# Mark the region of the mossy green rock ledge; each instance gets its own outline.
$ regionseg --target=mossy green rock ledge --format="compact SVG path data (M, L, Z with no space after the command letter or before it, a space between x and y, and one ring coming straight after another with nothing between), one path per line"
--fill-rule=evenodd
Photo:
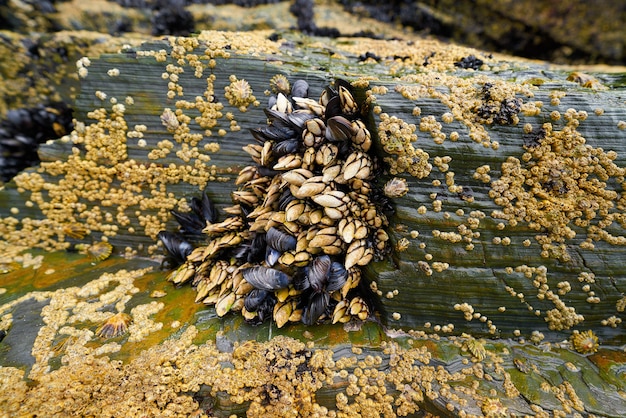
M82 84L76 102L77 127L70 135L41 147L42 166L25 171L0 190L1 267L0 284L0 410L10 416L79 414L85 416L230 416L450 416L623 416L626 411L624 310L626 306L625 194L626 114L624 73L576 71L426 40L329 39L262 32L203 32L194 38L173 38L120 49L120 53L80 59L76 66ZM383 168L379 186L395 176L407 181L409 193L392 201L396 213L390 218L391 255L367 265L365 277L380 301L373 319L360 324L306 326L292 322L279 329L271 322L252 328L235 312L218 319L213 308L196 303L192 287L175 288L159 268L162 251L155 237L160 230L177 228L169 210L187 210L189 199L205 190L221 211L230 204L236 174L251 161L241 148L253 141L249 129L267 123L263 110L279 75L308 81L313 99L338 77L352 83L357 100L367 106L367 125ZM102 333L101 324L121 313L112 334ZM105 246L102 241L112 244L115 255L100 261Z

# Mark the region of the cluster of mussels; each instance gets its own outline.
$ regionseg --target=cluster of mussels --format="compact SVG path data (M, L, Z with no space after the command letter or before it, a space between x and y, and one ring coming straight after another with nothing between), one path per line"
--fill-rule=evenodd
M54 102L47 105L41 105L31 108L21 108L9 110L6 115L6 119L0 122L0 181L7 182L25 168L39 164L40 160L37 151L40 144L50 139L58 138L71 131L73 126L72 117L73 110L62 102Z
M167 277L176 284L190 282L197 290L197 300L215 306L217 315L222 316L231 311L239 311L250 323L260 323L271 315L279 328L288 322L311 324L324 320L344 323L353 319L364 320L373 313L373 294L363 278L361 268L388 251L387 215L391 209L388 199L372 182L378 170L375 157L370 154L371 136L362 120L363 111L357 103L347 82L338 80L323 91L318 101L308 98L308 84L303 80L296 81L291 89L286 78L275 78L274 85L279 92L270 98L267 110L268 125L251 130L255 142L243 147L256 163L241 169L236 182L238 189L232 193L233 206L224 209L231 216L218 223L216 210L206 194L191 199L191 212L172 212L186 234L204 234L208 239L206 245L195 248L179 234L163 231L158 235L171 257L182 264Z

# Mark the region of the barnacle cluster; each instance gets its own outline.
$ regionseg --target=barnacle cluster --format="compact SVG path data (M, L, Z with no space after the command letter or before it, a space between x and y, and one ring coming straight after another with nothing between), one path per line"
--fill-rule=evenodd
M503 210L494 212L494 217L506 220L510 223L527 222L531 229L538 232L536 239L542 246L542 256L569 260L564 243L575 237L578 229L586 230L587 237L580 247L594 248L593 242L602 240L614 245L626 245L625 237L613 235L611 226L615 223L623 228L626 224L624 213L624 193L614 190L609 186L623 181L625 170L614 163L617 153L587 145L584 137L575 129L579 121L586 119L586 113L569 109L565 115L569 123L563 130L555 130L550 123L543 124L541 136L525 144L526 151L520 159L510 156L502 165L502 176L492 182L489 195Z
M409 124L397 117L384 113L379 116L381 121L378 128L379 139L385 151L392 156L385 158L385 162L389 164L391 173L396 174L407 172L413 176L419 178L428 177L433 166L428 162L429 154L419 148L415 148L412 143L418 139L415 133L416 127L414 124Z
M475 110L478 120L486 124L490 124L497 123L502 125L517 124L519 121L518 114L521 109L522 100L514 97L502 97L494 96L492 92L492 83L484 83L481 93L483 102Z
M37 376L37 383L25 381L25 371L15 367L0 367L0 389L3 412L11 416L43 415L50 416L78 413L85 416L243 416L271 417L276 416L322 416L333 417L386 416L418 416L432 410L442 416L509 416L514 413L540 417L563 416L575 410L583 413L594 411L585 400L588 393L581 387L575 372L570 377L571 382L553 383L547 377L555 371L546 363L534 363L540 358L531 355L523 362L515 358L524 372L512 368L512 354L499 350L492 364L454 360L447 362L434 357L427 347L430 342L415 339L412 347L405 347L397 342L383 342L378 350L354 347L338 357L335 351L279 335L268 342L248 341L234 344L232 349L223 352L213 340L200 345L193 344L200 334L198 328L190 326L173 338L140 352L128 362L108 358L103 346L95 348L85 342L90 339L79 334L69 343L61 367ZM525 392L528 378L541 380L541 393L554 401L547 410L531 401L516 389L513 378L523 373L526 378L520 386ZM580 367L588 362L576 361L565 366L571 369ZM544 364L550 370L546 373L537 367ZM450 350L454 345L443 342ZM521 346L517 346L524 353L529 353ZM327 396L332 389L334 396Z
M371 137L361 118L361 108L352 95L350 83L338 79L333 87L326 87L318 101L308 98L308 84L302 79L292 85L290 96L280 92L271 98L266 113L270 124L251 130L255 141L243 147L256 163L242 169L235 183L240 187L231 194L234 205L226 209L230 217L218 223L215 210L206 194L200 199L192 199L190 212L173 212L185 233L206 234L209 242L195 249L182 237L163 230L159 237L175 262L183 264L168 276L176 284L190 282L197 290L197 300L214 306L221 317L230 311L240 311L247 320L258 323L271 316L280 328L286 323L301 321L308 325L324 319L342 323L355 319L365 320L373 311L368 288L361 280L361 267L388 251L387 218L384 211L389 209L387 198L373 183L378 162L369 153ZM276 91L285 90L285 80L273 78ZM391 189L403 189L406 185L399 181ZM402 195L405 191L399 190L387 195Z
M86 284L48 291L36 290L0 306L0 329L13 337L26 328L22 321L12 322L19 306L28 307L32 301L44 302L32 351L34 363L29 372L18 366L0 365L0 403L7 416L58 416L76 413L86 416L260 416L321 416L336 417L381 416L390 417L419 415L420 411L433 411L444 416L507 416L512 413L540 416L562 415L561 411L593 412L593 405L585 400L596 393L584 383L590 378L599 379L602 372L619 377L619 368L599 365L600 372L591 367L583 373L572 373L567 384L550 380L561 367L578 372L595 359L573 354L565 365L554 351L541 352L535 347L522 343L505 344L501 341L477 339L469 335L444 337L419 331L389 330L395 332L392 342L385 337L377 343L356 344L360 335L371 335L377 324L365 324L363 330L349 333L340 329L320 341L310 330L303 333L304 341L284 336L275 336L267 341L241 340L229 332L218 331L215 339L204 330L184 324L178 333L156 332L173 310L158 302L135 305L145 298L146 275L150 275L149 269L104 273ZM540 390L543 397L554 401L545 412L532 398ZM624 403L619 394L612 391L617 409ZM540 380L541 388L527 384L528 379ZM594 334L581 332L587 339Z

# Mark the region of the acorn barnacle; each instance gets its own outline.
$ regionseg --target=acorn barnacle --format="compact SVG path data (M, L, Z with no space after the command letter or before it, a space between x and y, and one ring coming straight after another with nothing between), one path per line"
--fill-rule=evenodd
M484 346L483 342L479 341L469 335L463 346L470 353L479 361L484 360L487 354L486 350Z
M88 231L83 225L77 224L68 224L63 227L63 233L68 237L75 239L83 239L88 232Z
M270 80L270 84L271 88L274 93L281 93L285 95L288 95L291 89L291 87L287 77L281 74L275 74Z
M573 347L578 353L585 354L595 353L598 349L598 338L592 330L585 331L581 332L575 330L571 336L570 339Z
M397 241L395 248L397 252L402 252L406 251L409 247L410 246L410 242L407 238L403 237Z
M123 335L128 331L128 327L132 322L131 316L122 312L113 315L106 320L97 328L96 333L97 336L104 339L113 338Z
M113 246L109 243L105 241L101 241L93 244L78 244L74 247L82 253L87 255L95 261L102 261L108 258L112 254Z
M389 236L386 231L389 204L381 205L387 198L376 182L375 171L379 163L376 156L369 153L372 138L361 116L361 104L354 98L350 84L341 80L323 90L319 100L309 98L309 84L299 79L290 85L284 76L276 75L270 82L276 95L270 97L265 112L268 123L251 129L251 142L243 148L254 162L241 170L235 182L237 189L231 193L233 204L228 210L229 216L221 221L206 193L190 202L191 212L171 212L180 225L181 233L162 231L158 236L166 250L168 263L179 267L168 275L168 279L178 285L188 282L197 289L196 301L214 306L218 316L237 311L250 323L260 323L270 318L280 327L292 321L309 325L324 321L336 323L366 320L373 312L374 294L363 278L361 268L389 252ZM252 96L246 81L232 76L226 91L231 104L240 105ZM396 181L394 196L402 195L407 184L401 180ZM204 236L204 242L195 248L191 243Z
M385 195L390 198L396 198L404 196L409 190L406 179L395 177L388 181L385 185L383 190Z
M492 418L505 417L509 416L508 408L504 405L500 399L488 398L482 402L481 410L485 417Z
M238 80L236 76L232 75L230 77L231 84L224 87L225 92L225 96L231 106L238 107L240 111L245 112L248 106L256 103L256 98L253 94L252 88L245 79Z
M169 108L165 108L163 112L160 117L162 123L166 128L169 132L174 132L179 126L179 122L177 117L175 113Z

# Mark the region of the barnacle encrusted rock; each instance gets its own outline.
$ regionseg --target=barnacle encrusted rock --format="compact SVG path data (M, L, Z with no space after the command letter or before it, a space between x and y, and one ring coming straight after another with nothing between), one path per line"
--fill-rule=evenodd
M576 229L586 230L587 238L578 245L587 249L594 249L594 242L602 240L617 245L625 245L624 236L616 236L605 229L614 223L624 225L625 208L624 193L611 189L609 185L621 183L626 171L614 163L618 155L613 151L605 151L587 144L585 139L575 128L588 117L586 112L569 109L564 116L567 122L563 129L555 132L551 123L546 123L540 128L541 134L533 143L525 146L526 152L518 159L510 156L502 166L501 177L491 182L490 197L503 209L493 214L497 218L516 222L526 222L531 229L540 233L534 238L542 245L542 257L556 257L568 262L570 256L562 244L576 238Z
M113 280L129 273L109 272L93 291L67 289L30 295L49 302L42 330L35 340L35 363L27 375L40 384L24 385L25 372L13 367L0 368L7 409L22 414L53 407L60 411L105 411L114 415L163 412L188 415L199 407L193 397L207 399L217 411L246 409L270 416L291 407L314 413L355 415L365 410L391 415L408 415L422 409L460 415L508 412L529 415L573 411L609 415L624 405L618 377L595 391L574 370L596 373L586 362L611 369L592 355L563 364L555 354L576 356L570 344L559 344L581 327L594 333L604 345L597 350L622 361L606 344L622 344L623 228L623 107L611 89L596 89L590 102L587 88L566 80L567 72L553 71L548 79L540 66L426 40L342 40L318 55L291 48L293 39L270 41L270 32L238 34L210 31L192 39L176 38L123 49L120 54L80 60L84 86L78 100L79 120L72 135L43 148L43 166L25 173L2 191L7 216L0 221L0 231L8 243L57 249L106 240L127 255L155 253L154 239L161 230L175 228L172 212L194 212L193 198L206 190L220 211L235 219L231 193L242 202L258 202L274 184L261 181L237 190L236 175L255 177L254 170L240 170L250 158L240 149L251 142L249 129L262 127L267 117L252 101L243 113L236 94L265 103L261 91L287 92L282 76L307 80L313 98L330 82L329 72L352 82L354 102L346 100L348 110L364 101L373 111L350 127L341 119L326 123L320 102L275 100L278 108L309 106L317 118L306 120L306 139L317 152L281 159L279 167L292 174L283 177L301 197L273 221L277 230L316 217L336 220L306 239L329 252L350 248L352 270L366 259L362 219L337 216L350 209L345 190L324 190L324 181L340 178L344 170L355 184L367 177L368 159L359 154L320 173L297 171L304 163L328 164L336 151L325 139L328 131L337 136L353 135L375 156L386 158L380 185L394 169L409 189L395 201L396 212L387 231L376 232L374 239L390 242L391 256L347 277L346 283L369 282L369 290L380 297L381 321L405 331L362 325L368 335L365 345L318 347L283 337L266 343L240 343L231 354L228 342L191 344L197 329L179 321L163 322L163 312L175 306L187 310L201 293L174 289L158 302L145 300L150 290L136 292L134 283L118 289ZM202 228L214 243L193 255L202 260L227 245L237 246L246 239L237 222L220 220ZM224 327L228 334L242 323L234 314L212 319L236 307L236 293L214 294L215 310L203 310L204 327ZM339 301L327 318L340 324L350 317L367 318L370 300L357 296ZM270 289L276 302L270 313L279 325L299 320L293 292ZM126 333L110 340L93 338L98 325L117 312L128 312L134 318ZM535 217L509 216L501 196L537 204ZM289 255L292 240L273 232L285 263L311 263L305 251ZM42 262L39 257L2 253L2 267L7 271ZM26 298L2 308L1 329L11 339L14 308ZM230 259L221 259L206 273L217 282L230 275ZM327 336L346 335L340 325L317 325L303 337L314 339L318 326ZM269 145L254 144L246 150L261 162L270 160ZM484 62L478 70L457 68L454 63L473 54ZM383 330L399 340L372 349L372 337ZM127 343L135 353L123 364L115 359ZM572 383L555 382L552 377L564 372L554 364L564 365ZM327 272L328 262L319 251L314 271ZM263 284L267 271L252 269L245 274ZM194 250L175 242L183 260ZM161 345L154 338L167 332L176 336ZM520 193L510 197L497 182L503 178L506 187ZM272 272L269 282L283 284L284 276ZM93 265L113 269L114 257ZM137 344L148 341L153 348L137 353ZM339 292L344 299L352 290L348 285ZM533 391L537 379L542 380L541 392ZM378 59L357 60L367 52ZM517 341L485 339L500 335ZM240 280L239 292L252 291ZM324 291L315 303L327 304ZM359 184L360 193L367 194L368 184ZM144 280L133 270L136 285ZM68 385L76 396L67 400ZM525 185L515 183L523 172ZM302 69L304 56L312 65ZM109 285L120 291L109 296ZM231 183L210 184L219 178ZM320 43L306 46L321 51ZM195 278L196 268L185 272Z
M624 390L611 359L618 354L603 347L597 370L589 365L595 358L569 352L565 365L558 355L567 345L550 350L521 342L478 339L468 335L444 337L435 332L387 330L389 337L373 338L379 328L374 324L365 324L363 330L349 332L333 326L310 327L301 339L259 333L259 342L248 337L259 329L206 316L199 326L169 324L171 332L163 332L161 319L171 320L181 308L178 304L145 303L146 291L160 275L147 269L123 268L139 263L114 257L106 262L118 268L116 274L86 272L91 279L82 286L67 286L54 290L35 290L0 306L0 331L5 332L4 349L13 355L24 346L13 347L17 335L22 338L35 330L31 356L21 356L19 362L0 366L0 404L9 415L65 415L78 412L87 415L154 415L189 416L201 410L212 410L207 416L253 413L257 416L277 416L288 410L302 414L363 416L365 411L394 417L434 410L444 414L495 414L502 411L527 415L573 411L610 414L624 409L624 401L614 389L584 385L586 379L611 379L619 390ZM85 275L84 264L90 265L89 258L79 255L60 257L47 253L38 263L7 275L25 280L44 265L57 271L68 267ZM101 339L95 332L97 324L115 317L125 319L121 313L129 308L133 323L126 334ZM13 321L12 314L23 316L24 306L33 312L38 324ZM596 347L594 334L582 331L579 335L592 356ZM187 305L189 292L178 288L174 301ZM563 373L567 368L568 384L549 379L556 373ZM543 381L540 388L528 384L527 379ZM224 329L214 328L208 323L226 325ZM75 264L82 256L84 263Z
M621 108L616 104L615 115L600 111L601 102L614 103L612 90L593 90L599 101L587 109L586 88L567 80L569 72L555 73L550 85L538 81L537 66L454 46L442 49L436 41L367 40L337 44L337 52L323 68L351 74L356 103L367 103L373 112L348 130L358 130L355 139L383 159L382 170L406 180L409 191L395 202L397 214L387 235L396 252L391 262L369 264L365 274L374 279L370 287L382 295L399 291L392 299L382 299L389 310L384 319L410 328L434 327L506 335L541 333L551 339L580 325L593 327L604 341L615 339L614 329L619 327L619 290L607 279L579 285L579 273L594 273L598 278L619 277L624 266L614 264L623 242L622 187ZM39 170L24 173L5 191L17 206L4 203L11 214L0 222L1 234L11 242L50 248L69 248L79 241L91 243L103 240L129 255L158 250L153 239L161 230L174 227L170 211L188 212L188 198L205 189L222 209L236 186L212 187L212 180L232 181L247 156L239 150L251 140L245 128L257 127L266 117L252 101L243 113L231 94L238 91L251 100L244 79L260 103L259 92L284 91L287 87L282 77L300 67L301 51L282 46L287 40L269 41L269 33L231 33L214 31L191 38L175 38L121 51L121 55L79 60L78 70L88 69L78 103L83 117L71 135L43 148L44 162ZM293 168L286 177L310 200L328 178L337 178L336 165L319 175L309 177ZM326 135L318 121L324 108L305 100L296 105L312 107L319 117L307 121L307 142L315 146L316 136ZM322 216L339 217L343 210L341 198L330 193L323 197ZM326 73L313 69L306 73L312 94L318 94L328 82ZM351 245L362 238L357 234L358 224L348 219L337 232ZM341 168L355 181L368 172L356 156ZM457 68L454 63L472 54L484 62L478 70ZM315 238L314 244L334 252L332 227ZM286 213L292 223L305 212L306 206L293 204ZM330 161L335 150L325 143L318 160ZM368 256L355 243L349 263ZM348 132L338 120L328 124L337 136ZM296 158L284 158L278 167L288 168L303 162ZM475 311L469 318L454 308L468 303ZM474 297L475 290L492 288L491 298ZM355 59L368 51L381 59L374 62ZM248 150L267 160L267 150L249 146ZM451 283L463 283L466 291L451 293ZM447 304L433 303L443 294L451 294ZM152 85L150 97L144 96L143 82ZM308 259L302 251L298 259L282 261L304 263ZM253 198L248 192L234 192L241 200ZM260 73L256 59L267 60ZM423 309L414 310L418 293ZM510 81L514 69L519 79ZM219 307L230 305L226 297Z

